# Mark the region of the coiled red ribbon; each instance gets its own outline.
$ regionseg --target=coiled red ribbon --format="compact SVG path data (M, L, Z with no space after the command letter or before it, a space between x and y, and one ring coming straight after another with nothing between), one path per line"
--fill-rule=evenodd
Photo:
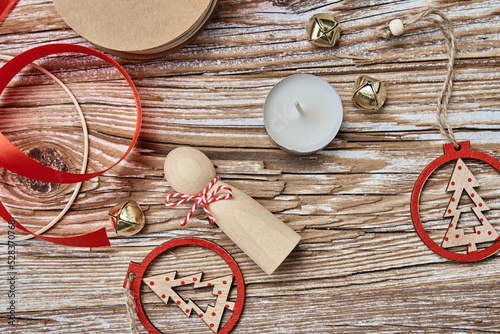
M2 21L5 16L10 12L17 2L19 0L2 0L0 4L0 21Z
M195 203L190 210L187 216L180 225L185 226L187 222L192 216L197 208L200 204L207 215L211 223L215 225L216 221L210 212L208 208L208 204L220 200L230 199L232 196L232 192L231 188L227 186L221 185L213 192L207 196L208 191L212 188L215 183L221 179L217 176L210 182L200 194L196 195L188 195L180 193L173 193L168 195L165 200L165 205L168 207L174 207L182 204L188 201L194 200ZM216 196L222 190L226 190L228 194ZM169 202L173 198L182 198L182 200L175 202Z
M18 72L35 60L54 54L71 52L85 54L97 57L114 66L123 76L131 88L133 93L137 110L137 116L135 132L129 147L120 159L109 168L95 173L77 174L59 171L46 166L29 157L15 146L0 132L0 166L12 172L25 177L47 182L64 183L76 183L85 181L100 175L115 166L125 158L130 152L138 139L142 122L142 110L138 92L132 80L125 70L113 59L100 52L83 46L68 44L47 44L25 51L6 63L0 70L0 95L7 85ZM104 227L100 229L86 234L69 237L49 237L37 235L27 229L13 218L0 201L0 217L9 222L13 221L18 229L36 236L44 240L63 245L86 247L110 246L110 243Z

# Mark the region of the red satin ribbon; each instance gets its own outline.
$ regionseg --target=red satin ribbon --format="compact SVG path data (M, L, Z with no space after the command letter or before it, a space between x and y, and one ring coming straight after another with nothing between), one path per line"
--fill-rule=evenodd
M0 21L2 21L4 17L8 14L15 5L16 4L18 0L0 0Z
M105 170L93 173L77 174L59 171L46 166L29 157L15 146L0 132L0 166L16 174L26 177L47 182L64 183L74 183L86 181L102 174L118 164L130 153L138 138L142 122L142 109L138 92L132 80L125 70L113 59L95 50L83 46L68 44L47 44L25 51L8 62L0 69L0 95L15 75L25 67L36 60L53 54L70 52L75 53L81 53L97 57L112 65L123 75L133 92L137 110L137 118L135 132L129 147L122 157L114 164ZM110 246L105 227L87 234L68 237L47 237L34 234L16 221L15 225L19 229L45 240L58 244L74 246L87 247ZM15 221L13 217L9 214L0 201L0 216L7 221Z

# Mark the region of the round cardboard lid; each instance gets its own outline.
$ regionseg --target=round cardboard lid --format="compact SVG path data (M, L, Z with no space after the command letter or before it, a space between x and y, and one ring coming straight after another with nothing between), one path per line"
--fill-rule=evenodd
M54 0L54 4L62 17L73 30L94 44L107 49L125 52L151 52L177 46L200 30L210 18L215 6L216 0L150 0L144 1L122 0L118 1L104 0Z

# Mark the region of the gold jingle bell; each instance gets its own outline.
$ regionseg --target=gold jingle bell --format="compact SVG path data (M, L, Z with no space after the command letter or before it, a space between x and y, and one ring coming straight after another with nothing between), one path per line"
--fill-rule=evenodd
M110 221L113 225L115 231L118 235L127 236L131 236L136 234L141 231L145 224L145 219L144 214L140 206L134 201L130 200L119 204L109 210Z
M380 109L383 105L386 99L386 93L385 86L383 82L373 78L366 76L359 76L356 81L353 89L352 96L352 102L359 107L368 110L376 110Z
M306 28L307 33L309 42L314 45L321 47L333 47L338 40L340 36L341 29L340 28L340 23L336 17L332 14L328 13L320 13L312 16L309 21Z

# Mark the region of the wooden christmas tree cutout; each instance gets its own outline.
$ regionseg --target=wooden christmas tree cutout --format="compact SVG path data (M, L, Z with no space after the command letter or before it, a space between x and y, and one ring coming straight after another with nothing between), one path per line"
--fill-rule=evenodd
M497 232L482 213L490 209L474 189L479 186L479 183L462 159L458 158L447 188L447 192L454 191L443 217L453 217L441 245L444 249L457 246L467 246L468 253L477 252L477 244L496 240L500 237ZM466 191L475 206L471 208L481 225L474 227L474 233L465 233L465 229L457 228L461 214L470 208L457 209L464 190Z
M175 278L176 271L144 278L143 281L167 304L170 299L181 309L184 314L189 317L193 311L211 328L214 333L217 333L225 309L233 311L235 303L227 300L230 292L234 276L230 274L222 277L207 281L202 281L202 272L192 275L179 278ZM217 296L214 306L208 305L205 312L199 307L190 299L187 302L172 288L184 286L190 284L194 284L193 288L213 287L212 294Z

